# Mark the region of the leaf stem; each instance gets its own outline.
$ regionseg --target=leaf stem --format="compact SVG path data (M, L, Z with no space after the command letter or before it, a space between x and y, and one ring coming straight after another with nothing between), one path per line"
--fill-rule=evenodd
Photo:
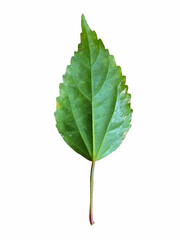
M95 162L93 159L92 162L90 176L90 203L89 216L89 220L91 225L95 224L94 223L93 218L93 192L94 178L94 174Z

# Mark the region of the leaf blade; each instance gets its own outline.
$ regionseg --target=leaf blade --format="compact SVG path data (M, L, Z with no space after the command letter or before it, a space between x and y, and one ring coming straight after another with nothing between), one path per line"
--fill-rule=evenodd
M81 23L82 27L81 42L78 46L78 50L71 59L71 64L67 67L65 75L63 77L63 84L66 88L66 94L65 99L69 98L70 105L69 106L65 100L64 103L65 107L72 110L68 112L68 116L62 109L57 109L56 113L56 121L61 122L65 121L69 122L68 118L71 119L72 125L78 137L71 138L67 142L68 136L67 127L60 131L59 131L65 140L74 150L90 160L99 160L108 155L120 145L131 125L130 125L132 110L130 107L130 95L127 91L127 87L125 84L126 78L122 75L121 68L116 65L114 58L104 46L103 42L99 39L97 37L96 33L89 28L89 27L83 14L82 16ZM84 152L80 151L81 145ZM56 128L61 128L58 124ZM57 114L59 110L61 114Z

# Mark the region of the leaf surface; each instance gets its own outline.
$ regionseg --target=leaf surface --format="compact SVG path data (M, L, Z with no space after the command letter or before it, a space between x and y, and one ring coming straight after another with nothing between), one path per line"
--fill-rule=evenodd
M96 33L90 29L85 19L84 15L82 15L81 23L82 27L81 42L78 47L78 50L71 59L71 64L67 66L66 72L63 78L63 83L60 84L60 95L57 99L57 108L55 114L57 129L68 145L80 154L89 160L98 160L103 158L119 147L126 134L131 126L130 124L132 112L130 105L130 100L131 96L128 92L128 88L126 84L126 77L122 75L122 72L120 67L116 65L114 58L104 46L103 42L99 39L97 37Z

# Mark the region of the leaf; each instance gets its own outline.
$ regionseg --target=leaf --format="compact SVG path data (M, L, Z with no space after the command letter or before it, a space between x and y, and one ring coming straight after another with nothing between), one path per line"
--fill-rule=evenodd
M65 75L63 77L63 83L60 83L60 95L57 99L57 109L55 113L56 125L59 132L68 145L88 160L92 161L91 176L91 180L93 179L94 165L96 161L105 157L118 148L125 136L131 126L130 124L132 112L130 105L130 100L131 96L128 92L128 88L126 84L126 77L122 75L122 72L120 67L116 65L114 58L105 47L101 39L98 39L96 33L89 28L89 27L83 14L82 16L81 23L82 27L81 42L78 46L78 50L71 59L71 64L67 67Z

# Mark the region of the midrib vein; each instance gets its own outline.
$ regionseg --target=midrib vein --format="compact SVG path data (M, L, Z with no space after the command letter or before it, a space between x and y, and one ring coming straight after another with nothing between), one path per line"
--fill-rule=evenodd
M90 80L91 84L91 93L92 109L91 107L92 113L92 142L93 140L92 147L93 145L92 154L92 161L95 161L95 142L94 127L94 110L93 95L93 86L92 71L92 63L91 54L89 42L88 33L85 27L85 30L87 38L88 47L89 51L90 65L90 74L91 82ZM90 29L89 31L91 31Z

